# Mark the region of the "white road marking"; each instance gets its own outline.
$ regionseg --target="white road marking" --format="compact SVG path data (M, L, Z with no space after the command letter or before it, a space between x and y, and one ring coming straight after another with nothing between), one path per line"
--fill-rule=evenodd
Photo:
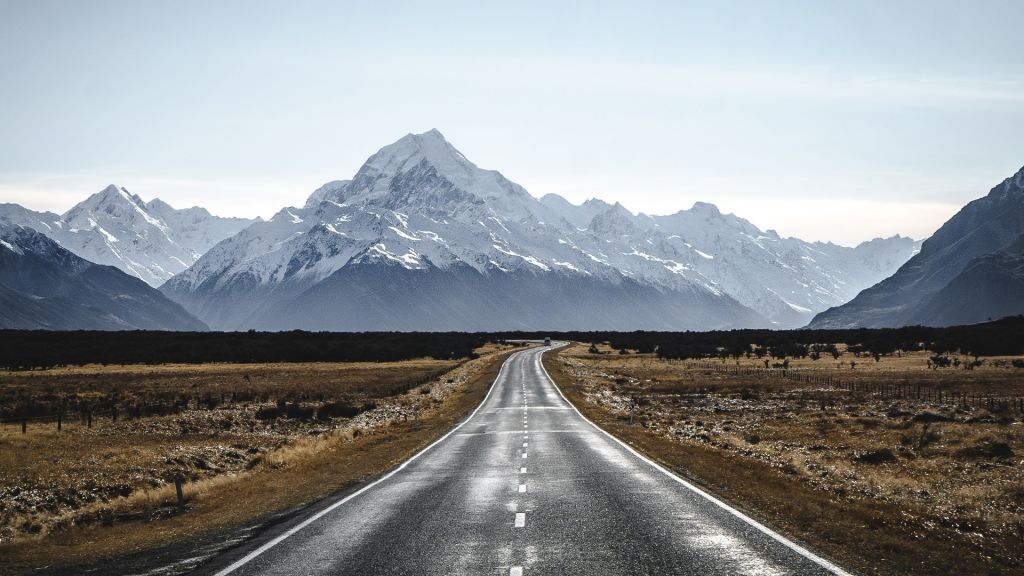
M510 568L509 576L523 576L523 568L519 566L515 566Z
M319 512L243 557L217 573L213 576L225 576L245 565L262 554L339 507L390 478L399 472L453 434L474 418L487 402L495 388L495 384L500 381L508 364L507 360L502 365L496 377L484 398L474 411L465 419L444 435L414 455L390 472L359 490L330 505Z
M525 493L526 491L526 485L524 484L520 484L518 487L518 492L521 493Z
M527 467L521 467L520 472L520 473L524 474L527 473Z
M516 513L515 516L514 527L519 528L525 527L526 519L526 513Z
M753 519L742 512L700 488L685 480L653 461L644 456L628 445L600 427L581 413L578 408L567 399L561 389L552 379L541 361L543 351L536 356L536 362L547 379L568 406L578 414L584 421L632 454L673 480L768 536L800 555L839 576L854 576L837 565L813 553Z
M527 448L528 447L528 443L524 442L523 444L523 448Z
M525 459L527 458L527 453L525 452L522 453L522 458Z

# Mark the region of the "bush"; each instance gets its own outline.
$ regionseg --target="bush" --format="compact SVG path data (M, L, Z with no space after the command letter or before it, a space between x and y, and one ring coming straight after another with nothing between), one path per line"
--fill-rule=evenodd
M891 449L888 448L878 449L879 450L853 452L851 459L858 463L871 464L880 464L894 462L897 458Z

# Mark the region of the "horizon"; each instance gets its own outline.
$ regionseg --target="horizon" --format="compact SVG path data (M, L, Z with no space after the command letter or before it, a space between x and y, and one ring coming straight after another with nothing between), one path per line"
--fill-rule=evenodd
M94 196L102 193L111 188L135 197L147 206L155 202L162 202L176 210L200 208L217 217L234 218L248 218L254 221L267 220L277 214L290 209L301 209L305 202L280 207L268 215L258 214L253 217L217 213L202 205L178 205L158 196L147 199L140 194L132 191L118 182L110 182L95 192L89 193L83 198L70 206L59 210L39 209L24 204L14 203L26 208L40 212L52 212L62 217L77 206ZM725 211L713 202L696 200L687 208L682 208L673 212L655 213L635 211L619 200L608 201L600 198L594 197L575 202L556 193L549 193L543 196L538 196L527 191L528 195L541 203L545 196L556 196L575 206L581 206L587 202L598 201L610 206L620 205L636 216L666 216L692 210L699 205L709 205L725 215L745 219L742 214ZM762 232L774 233L783 238L795 238L812 242L819 242L851 247L877 240L902 237L918 242L923 242L928 238L915 238L897 233L889 236L878 236L850 244L843 244L829 240L810 240L782 234L771 228L761 228ZM437 132L447 141L440 130L433 128L418 134L411 132L405 135L423 135L429 132ZM335 180L330 180L321 184L320 188Z
M995 0L965 7L956 2L909 2L894 6L825 6L793 0L768 6L742 0L712 7L687 4L523 6L485 9L456 2L427 7L404 3L395 10L308 2L278 12L271 3L178 3L173 7L106 1L67 5L50 1L0 4L0 56L11 80L0 110L0 200L49 211L63 211L110 182L175 206L201 206L218 215L267 218L285 206L300 205L321 183L351 177L371 152L401 135L437 127L477 165L499 171L538 198L555 193L576 204L593 197L646 214L672 214L702 200L783 236L848 245L895 234L925 239L969 201L981 196L1024 164L1024 148L1010 127L1024 125L1024 63L1015 57L1014 15L1024 16L1024 5Z

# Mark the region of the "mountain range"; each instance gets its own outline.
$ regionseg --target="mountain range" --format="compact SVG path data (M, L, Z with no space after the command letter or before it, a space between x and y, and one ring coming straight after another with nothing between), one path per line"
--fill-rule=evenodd
M849 302L818 314L810 324L811 328L891 327L914 324L940 326L975 323L1024 313L1024 168L995 187L985 196L970 202L922 244L920 252L908 261L892 276L865 290Z
M694 329L804 326L819 312L844 304L860 292L890 276L922 247L919 242L900 236L872 240L853 247L782 237L705 202L668 216L634 214L621 205L592 199L578 206L553 193L538 199L496 171L478 168L435 130L404 137L373 154L351 179L329 182L312 193L302 207L285 207L267 221L214 217L200 207L177 211L158 199L148 202L112 184L62 215L35 212L13 204L0 205L0 226L31 228L87 261L111 265L150 284L213 329L321 330Z
M150 286L114 267L95 264L73 254L46 236L30 228L0 223L0 328L76 330L82 329L103 330L139 329L160 330L206 330L207 326Z
M146 204L140 197L114 185L110 185L78 204L62 215L46 212L36 212L14 204L0 204L0 223L30 227L46 235L73 253L95 263L114 266L156 287L189 267L214 245L251 224L252 220L241 218L226 218L214 216L203 208L175 209L157 198Z
M435 130L408 135L371 156L351 180L332 181L314 192L303 207L284 208L268 221L256 223L211 249L195 264L160 287L163 292L218 329L427 329L480 330L526 328L605 329L700 329L757 326L801 327L818 311L846 301L862 288L886 277L914 253L915 241L900 237L872 241L853 248L782 237L704 203L670 216L635 215L620 205L591 200L578 207L552 194L540 201L496 171L479 169Z

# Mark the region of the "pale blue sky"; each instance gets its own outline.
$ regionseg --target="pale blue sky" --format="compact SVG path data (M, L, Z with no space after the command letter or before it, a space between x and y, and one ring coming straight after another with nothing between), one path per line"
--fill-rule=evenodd
M1024 3L1015 1L707 2L506 2L124 2L0 0L0 200L60 212L112 181L147 199L158 196L177 206L199 204L225 215L268 216L284 205L298 205L325 180L349 178L372 152L407 133L436 128L478 165L499 170L538 196L555 191L577 202L594 195L648 213L672 213L702 199L786 235L848 243L895 233L926 237L962 205L1024 166L1024 50L1019 42Z

